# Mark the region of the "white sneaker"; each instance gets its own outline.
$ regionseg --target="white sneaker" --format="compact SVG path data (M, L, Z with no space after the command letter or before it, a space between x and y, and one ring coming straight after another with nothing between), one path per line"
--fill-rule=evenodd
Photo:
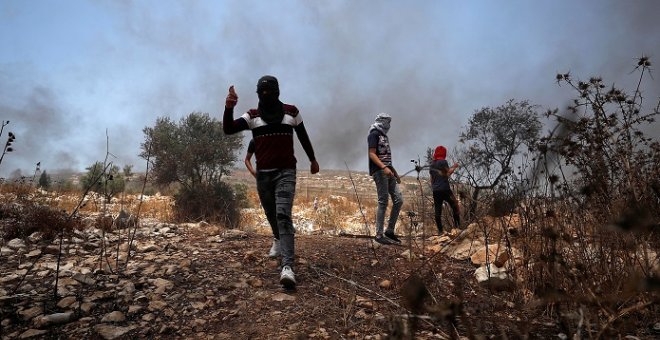
M280 277L280 283L287 289L292 289L294 288L296 284L295 277L294 273L290 266L284 266L282 269Z
M271 248L268 254L268 257L274 258L275 257L279 257L281 254L280 244L280 240L276 239L273 239L273 243Z

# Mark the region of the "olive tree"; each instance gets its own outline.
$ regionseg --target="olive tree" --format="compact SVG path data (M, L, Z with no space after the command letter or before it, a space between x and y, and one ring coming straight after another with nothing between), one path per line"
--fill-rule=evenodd
M222 176L229 174L232 166L236 159L236 151L241 148L241 135L224 135L221 122L205 113L194 112L176 122L167 117L158 117L154 126L144 128L145 141L141 145L141 157L149 160L152 178L156 185L180 184L181 188L176 197L175 209L180 219L200 219L223 220L231 225L236 225L238 218L238 202L235 202L233 189L221 180Z
M106 164L105 167L103 162L96 162L85 169L88 171L82 176L80 181L83 191L89 188L90 190L103 195L107 202L110 202L112 198L117 194L124 191L126 185L124 176L120 170L119 166L111 164Z
M542 125L535 106L526 101L515 101L511 99L504 104L495 108L485 107L475 111L469 120L467 127L461 132L457 158L461 166L459 173L462 179L473 187L471 203L469 209L469 216L474 216L479 196L482 191L495 189L508 176L513 174L513 163L516 156L523 152L532 150L539 137Z

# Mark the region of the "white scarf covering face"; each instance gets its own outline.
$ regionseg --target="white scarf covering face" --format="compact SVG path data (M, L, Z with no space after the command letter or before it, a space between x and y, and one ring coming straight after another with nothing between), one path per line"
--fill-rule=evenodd
M385 135L387 135L388 132L390 128L391 119L392 119L390 115L386 113L379 113L376 117L374 124L372 124L369 130L370 132L374 129L379 131Z

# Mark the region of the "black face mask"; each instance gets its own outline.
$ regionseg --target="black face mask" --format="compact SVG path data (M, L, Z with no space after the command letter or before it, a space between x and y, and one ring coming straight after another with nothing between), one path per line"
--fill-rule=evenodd
M258 92L259 102L258 108L261 114L262 119L268 124L279 123L281 122L284 116L283 104L279 99L279 93L269 93L266 91L262 92Z

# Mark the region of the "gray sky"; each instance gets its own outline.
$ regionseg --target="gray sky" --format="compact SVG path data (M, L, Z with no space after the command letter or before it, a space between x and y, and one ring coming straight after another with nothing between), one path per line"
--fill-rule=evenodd
M345 169L344 161L355 171L367 171L366 133L376 114L384 111L394 116L390 133L395 167L402 173L413 168L409 160L423 157L426 147L444 144L451 150L471 114L479 108L500 106L509 99L524 100L540 105L539 111L565 107L575 93L555 83L555 73L570 71L575 78L603 77L606 83L632 90L638 77L631 73L639 56L648 55L655 66L660 62L660 1L567 1L370 1L364 0L302 1L221 1L119 0L112 1L0 0L0 119L10 121L0 140L4 144L7 130L16 133L15 152L7 155L0 166L2 177L17 169L31 175L37 162L50 173L63 169L81 170L106 156L106 130L113 162L121 166L132 163L135 170L144 170L146 162L138 157L143 128L154 124L157 117L168 116L176 121L194 111L207 112L220 120L228 86L234 84L240 98L236 114L256 106L255 84L260 75L271 74L279 78L282 101L299 106L322 168ZM660 80L656 74L643 84L648 105L660 96ZM309 161L298 147L299 168L308 168ZM237 152L241 160L247 145Z

